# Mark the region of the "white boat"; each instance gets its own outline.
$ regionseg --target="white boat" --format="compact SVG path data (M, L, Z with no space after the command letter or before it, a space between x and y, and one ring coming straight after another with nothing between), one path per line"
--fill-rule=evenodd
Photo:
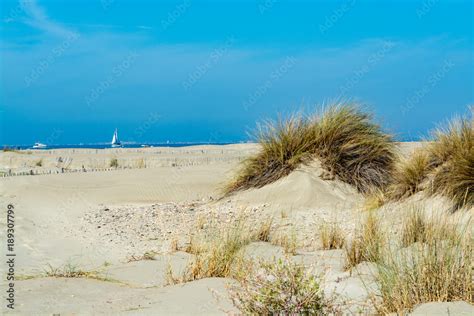
M111 147L115 148L120 147L122 147L122 145L118 137L118 131L116 128L111 142Z
M47 148L47 145L45 144L41 144L43 143L36 142L33 146L32 148L35 149L42 149Z

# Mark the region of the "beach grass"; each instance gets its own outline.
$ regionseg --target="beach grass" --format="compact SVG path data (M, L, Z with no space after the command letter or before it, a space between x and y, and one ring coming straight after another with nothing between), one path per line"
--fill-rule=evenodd
M406 198L422 190L431 195L439 195L444 196L452 200L454 204L454 210L464 207L474 207L474 121L472 115L452 119L446 126L436 129L432 134L432 140L422 148L416 151L406 160L401 162L394 173L393 182L389 190L389 197L393 200Z
M335 223L327 224L329 223L323 223L319 228L320 239L323 250L340 249L344 247L345 241L345 236L340 226Z
M470 230L471 220L452 223L446 216L433 217L427 220L417 209L414 213L404 225L404 231L401 237L400 244L402 248L394 247L387 247L381 257L377 262L377 269L376 278L380 286L382 302L378 307L380 314L386 314L391 313L404 314L418 304L430 302L438 302L465 301L474 304L473 297L474 261L472 239Z
M356 187L360 192L367 193L379 188L383 188L390 183L396 152L392 137L384 132L373 120L372 115L363 111L361 106L355 103L336 103L324 108L318 113L308 117L301 115L294 115L286 119L280 119L276 122L270 121L259 127L256 137L261 147L260 152L245 161L241 169L233 181L225 187L225 193L229 194L236 191L262 187L287 175L301 164L306 162L313 158L317 158L321 161L323 168L333 176Z
M390 187L388 194L389 198L397 200L408 197L422 190L422 184L428 175L429 157L425 149L417 149L412 155L405 159L400 160L396 166L393 178L393 182Z
M113 168L117 168L119 165L117 158L112 158L109 163L109 166Z
M257 188L262 187L275 181L287 175L296 168L306 159L308 159L311 153L314 140L313 137L310 123L307 118L300 115L294 115L286 119L281 118L277 121L268 121L258 127L256 134L256 138L261 147L260 152L244 161L243 166L236 177L225 189L225 193L231 193L235 191L248 189L253 187Z
M240 250L252 241L252 235L247 225L243 219L240 219L235 222L224 225L216 226L205 232L198 233L192 238L188 247L187 251L195 256L188 266L183 275L178 279L188 281L211 277L227 277L231 275L232 271L232 265L243 259L243 255Z
M431 164L435 170L431 185L431 193L443 195L451 199L455 204L456 208L460 208L466 206L470 207L474 205L474 121L471 115L471 118L460 118L452 120L445 129L438 129L435 133L435 141L427 148L430 155Z
M347 240L344 246L346 257L346 269L349 269L365 261L372 262L377 262L381 257L382 251L386 245L386 235L383 231L380 222L375 213L371 210L368 214L365 220L357 228L353 237L352 240Z

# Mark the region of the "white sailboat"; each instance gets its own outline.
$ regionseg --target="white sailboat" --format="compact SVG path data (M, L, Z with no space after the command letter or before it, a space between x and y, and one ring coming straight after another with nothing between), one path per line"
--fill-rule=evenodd
M112 140L111 145L113 148L122 147L122 145L118 137L118 131L119 130L115 129L115 132L114 132Z
M41 144L43 143L36 142L32 148L35 149L43 149L47 147L47 145L45 144Z

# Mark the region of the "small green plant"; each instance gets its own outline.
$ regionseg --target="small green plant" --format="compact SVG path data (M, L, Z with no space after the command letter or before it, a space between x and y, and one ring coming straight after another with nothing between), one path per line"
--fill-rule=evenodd
M110 161L109 166L113 168L117 168L119 166L118 161L116 158L112 158Z
M240 284L236 286L231 287L230 291L232 300L244 315L320 315L325 314L328 305L324 298L323 293L320 287L320 280L312 274L307 273L304 266L287 260L278 260L280 261L269 263L261 262L257 268L249 271L244 278L240 280Z
M39 160L34 164L38 167L42 167L43 165L43 160L41 159Z
M344 234L342 230L336 223L330 224L325 223L321 225L319 231L322 248L326 250L343 248L345 243L345 239Z

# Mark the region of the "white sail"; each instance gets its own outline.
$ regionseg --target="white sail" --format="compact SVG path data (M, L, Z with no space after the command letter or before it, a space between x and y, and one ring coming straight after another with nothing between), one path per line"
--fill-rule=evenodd
M111 144L114 145L120 145L120 142L118 137L118 133L117 129L115 129L112 140Z

